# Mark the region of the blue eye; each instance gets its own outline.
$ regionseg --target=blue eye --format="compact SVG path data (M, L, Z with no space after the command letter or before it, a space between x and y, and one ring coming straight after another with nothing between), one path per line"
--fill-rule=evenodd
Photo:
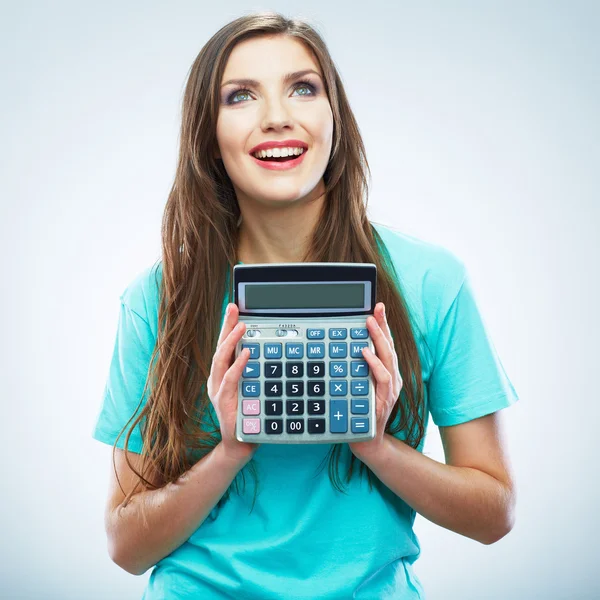
M250 93L250 90L240 87L229 94L226 101L226 104L238 104L244 101L243 100L235 102L233 100L236 96L241 95L246 95ZM311 93L304 93L299 95L303 96L307 96L314 95L317 89L310 83L306 81L300 81L294 85L295 89L301 88L300 89L304 88L308 89Z

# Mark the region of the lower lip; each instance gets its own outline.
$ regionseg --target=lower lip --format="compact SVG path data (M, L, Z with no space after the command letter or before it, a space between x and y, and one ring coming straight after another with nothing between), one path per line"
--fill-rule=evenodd
M253 160L260 166L266 169L275 170L279 171L292 169L300 164L303 160L308 150L304 150L302 154L295 158L294 159L282 162L272 161L266 161L258 159L252 155L250 155Z

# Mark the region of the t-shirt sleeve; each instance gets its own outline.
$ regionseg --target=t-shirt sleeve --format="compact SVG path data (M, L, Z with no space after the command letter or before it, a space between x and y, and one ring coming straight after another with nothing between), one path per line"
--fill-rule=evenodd
M428 385L429 407L433 421L438 426L452 426L487 415L509 406L519 400L516 392L506 373L492 341L478 306L468 273L465 269L462 283L448 310L440 322L430 378Z
M143 402L140 404L155 343L155 338L147 321L127 304L121 295L121 304L114 348L104 391L102 403L92 435L96 439L107 444L113 445L121 430L133 415L138 416L146 402L150 389L146 390ZM129 440L128 450L138 453L142 452L141 422L136 425ZM134 420L133 418L117 442L117 448L124 448L125 438Z

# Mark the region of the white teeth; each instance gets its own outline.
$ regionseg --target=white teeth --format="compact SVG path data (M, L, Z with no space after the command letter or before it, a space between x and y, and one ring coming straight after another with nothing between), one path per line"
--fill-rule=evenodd
M286 148L275 148L259 151L252 154L257 158L276 157L286 157L292 155L298 156L304 152L304 148L293 148L290 147Z

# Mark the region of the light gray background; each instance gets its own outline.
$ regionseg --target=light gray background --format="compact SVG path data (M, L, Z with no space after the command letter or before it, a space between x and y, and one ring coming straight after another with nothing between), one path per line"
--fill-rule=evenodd
M416 517L423 554L414 567L431 599L579 599L599 597L598 440L598 219L600 117L599 2L575 2L508 1L498 2L357 3L283 2L276 4L177 2L3 2L0 15L1 125L2 356L3 472L0 596L9 599L140 599L148 574L137 578L116 567L108 558L103 523L111 449L91 438L113 348L121 292L134 276L160 256L160 221L176 162L181 98L187 71L203 44L224 23L248 11L270 8L312 20L324 36L340 71L365 140L373 175L369 216L453 251L468 266L488 329L521 401L503 413L519 489L516 527L498 543L487 547ZM438 430L431 423L425 453L443 462Z

